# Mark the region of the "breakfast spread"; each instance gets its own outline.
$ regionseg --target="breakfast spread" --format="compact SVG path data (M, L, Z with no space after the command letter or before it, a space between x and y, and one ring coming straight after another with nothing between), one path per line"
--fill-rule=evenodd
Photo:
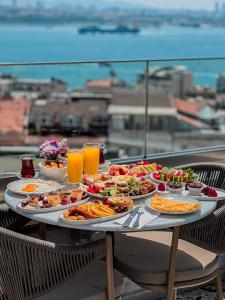
M200 209L200 205L198 202L194 203L172 200L168 198L161 197L157 194L155 194L152 199L151 202L151 207L156 210L158 211L172 213L183 213L194 212Z
M104 201L97 200L97 201L80 205L81 206L74 206L69 209L62 214L64 218L69 220L78 221L90 219L94 219L114 216L125 212L132 209L133 207L133 200L128 198L116 197L114 198L110 198Z

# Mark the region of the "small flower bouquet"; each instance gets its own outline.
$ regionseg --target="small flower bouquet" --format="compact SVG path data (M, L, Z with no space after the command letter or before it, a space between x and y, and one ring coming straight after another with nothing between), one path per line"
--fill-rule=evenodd
M65 157L68 150L67 140L65 139L60 140L62 141L53 140L49 140L43 143L40 147L40 157L44 158L45 160L46 161L42 162L39 163L40 171L44 176L52 180L58 181L58 182L62 181L66 178L67 172L66 161Z
M50 140L43 143L40 147L40 157L45 158L45 162L43 164L45 167L50 168L63 168L65 164L65 156L67 152L68 148L66 139L64 139L60 141L54 140Z
M40 157L44 158L47 160L59 160L65 157L65 155L67 152L68 148L66 139L62 139L60 142L56 140L50 140L43 143L40 147Z

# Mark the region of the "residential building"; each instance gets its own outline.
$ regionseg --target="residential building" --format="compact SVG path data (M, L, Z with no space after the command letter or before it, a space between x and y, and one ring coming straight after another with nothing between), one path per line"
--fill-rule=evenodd
M173 66L169 67L150 67L148 74L148 78L149 90L152 94L163 94L172 96L180 98L185 98L187 94L191 89L193 85L192 73L187 70L185 66ZM137 84L145 85L145 72L138 75Z
M89 93L85 98L79 98L77 94L73 93L70 98L63 99L59 100L54 98L50 99L38 99L32 104L31 109L29 123L29 132L31 133L44 134L54 132L66 135L71 135L75 133L97 135L107 135L107 131L108 123L107 116L108 98L91 98Z
M5 96L0 99L0 145L20 145L24 143L26 131L28 115L29 114L30 102L24 98L14 98Z
M219 75L217 79L217 92L220 93L224 93L225 91L225 73L223 73Z

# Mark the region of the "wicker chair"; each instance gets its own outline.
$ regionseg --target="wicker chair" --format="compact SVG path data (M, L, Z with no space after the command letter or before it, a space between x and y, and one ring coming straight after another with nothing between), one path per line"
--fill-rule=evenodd
M27 224L30 220L12 211L6 204L2 204L1 206L0 204L0 227L6 228L12 230L17 231L22 228L25 224Z
M106 299L105 264L99 261L105 256L105 238L92 243L77 247L70 247L56 244L36 239L13 232L0 227L0 300L19 300L38 299L42 300L73 299L102 299ZM124 288L124 278L116 271L114 272L116 297L120 296Z
M5 204L0 204L0 227L7 228L11 230L18 231L26 224L30 221L26 218L19 215L14 212ZM6 188L8 183L13 180L15 180L18 178L7 178L1 177L0 180L0 189L1 201L4 200L4 192ZM3 200L2 198L3 196Z
M171 297L176 298L176 290L180 288L197 286L216 278L217 298L222 300L222 292L221 277L218 260L220 255L225 253L225 208L224 201L221 201L216 209L213 213L201 220L181 227L179 237L178 251L176 257L176 266L173 292ZM116 269L144 288L151 290L167 290L167 284L172 236L172 232L155 231L150 232L119 234L115 237L115 254L116 258L115 263ZM199 175L199 180L208 185L223 189L225 188L225 165L213 163L199 163L180 166L183 168L192 167Z
M225 244L223 239L218 239L218 234L224 235L225 231L225 220L224 216L225 212L225 199L218 202L216 211L210 215L200 220L182 227L181 230L180 237L183 239L208 250L219 254L223 254L225 251ZM225 165L218 163L211 163L196 163L179 166L176 168L192 168L199 176L199 180L205 184L216 188L225 189ZM217 231L219 227L220 231ZM221 224L217 223L220 222Z

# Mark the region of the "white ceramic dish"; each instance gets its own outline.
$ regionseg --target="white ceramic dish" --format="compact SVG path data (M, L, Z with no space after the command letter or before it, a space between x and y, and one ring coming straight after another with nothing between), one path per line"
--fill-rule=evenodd
M46 168L43 164L42 162L39 163L40 173L43 175L47 178L58 182L61 182L65 180L67 176L67 166L63 168Z
M64 218L63 213L59 217L61 221L68 224L81 225L95 224L97 223L106 222L121 218L130 213L133 209L133 208L123 213L117 214L113 216L108 217L104 217L93 219L82 220L82 221L71 220Z
M152 198L146 200L145 204L146 208L150 209L150 210L158 212L163 214L176 215L184 215L194 213L201 209L201 204L199 201L193 198L181 195L168 194L164 196L166 197L165 198L172 200L181 202L196 203L200 205L200 207L197 209L193 211L187 212L171 212L163 211L153 208L151 205ZM164 198L162 194L161 196L163 198Z
M11 191L12 192L22 195L33 195L47 193L52 191L56 191L57 189L61 188L61 185L58 183L54 181L37 179L22 179L24 180L20 180L11 182L7 185L7 189ZM38 186L35 191L36 192L27 192L23 191L23 188L29 184L37 184Z
M44 213L67 209L75 205L79 205L78 206L87 202L88 202L89 198L90 197L88 197L83 200L75 202L76 203L72 203L65 205L58 205L54 207L44 208L35 208L28 205L29 206L23 207L21 206L21 202L17 204L17 208L24 213L30 213L34 214L39 213Z
M138 200L143 198L148 197L152 195L157 191L155 190L150 193L143 195L131 196L127 196L127 198L131 198L133 200ZM84 190L87 194L93 197L101 199L105 198L106 197L98 194L95 194L88 192L84 185L80 185L80 188ZM107 196L108 199L111 196ZM120 196L116 196L114 197L118 197ZM113 197L112 195L111 197Z

